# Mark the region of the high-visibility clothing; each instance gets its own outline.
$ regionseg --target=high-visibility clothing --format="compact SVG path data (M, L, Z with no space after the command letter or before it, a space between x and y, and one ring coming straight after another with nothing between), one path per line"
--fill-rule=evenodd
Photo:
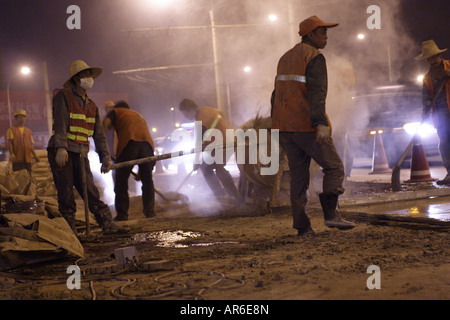
M68 104L69 112L69 126L67 132L67 138L79 144L89 145L89 137L93 136L95 127L96 117L97 108L94 102L90 100L85 108L79 105L70 88L64 88L55 90L54 96L60 91L62 91L65 97Z
M424 84L431 94L431 97L434 98L436 93L433 84L432 75L431 77L431 72L429 72L425 75L424 80L423 79ZM447 77L445 88L444 89L446 93L447 103L450 112L450 81ZM439 121L437 109L435 105L432 110L433 121L435 126L438 127L439 123ZM450 70L450 60L444 60L444 70Z
M307 87L306 70L309 63L320 54L318 49L306 43L300 43L284 54L279 62L277 70L277 76L275 80L275 93L273 102L272 125L272 129L278 129L283 132L314 132L317 130L311 126L311 116L310 107L307 98Z
M14 153L14 157L15 157L13 162L18 163L26 162L27 163L31 163L33 146L32 131L25 127L19 128L21 127L13 126L9 128L11 130L13 139L12 140L12 144Z
M113 124L113 128L117 134L118 139L116 153L116 158L119 158L119 156L130 140L138 142L146 142L150 144L154 151L154 142L149 131L148 126L144 118L136 111L125 108L114 108L115 116L115 120Z
M217 109L208 106L204 106L206 107L199 108L196 113L195 120L197 121L201 121L203 126L207 129L211 129L216 121L215 129L219 130L222 134L224 140L226 136L226 130L231 128L224 116L222 112ZM216 119L220 114L221 118L217 122Z

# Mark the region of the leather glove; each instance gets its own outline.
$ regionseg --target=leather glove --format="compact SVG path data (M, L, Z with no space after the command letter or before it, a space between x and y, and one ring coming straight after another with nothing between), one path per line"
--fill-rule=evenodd
M330 142L331 140L331 132L329 127L327 126L320 125L318 126L317 127L317 142L319 142L321 144L325 144Z
M68 154L66 149L62 148L58 148L57 151L55 159L56 159L56 163L61 167L64 167L68 161Z
M110 160L108 159L104 159L106 160L103 160L101 168L101 173L104 173L105 174L109 172L111 168L112 165Z

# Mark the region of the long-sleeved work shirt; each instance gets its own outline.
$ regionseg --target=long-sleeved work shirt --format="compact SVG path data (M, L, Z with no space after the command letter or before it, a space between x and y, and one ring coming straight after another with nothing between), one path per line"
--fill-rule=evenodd
M320 125L327 126L329 125L326 113L326 100L328 88L328 77L325 57L321 54L320 54L312 60L311 60L306 69L306 85L307 89L306 96L310 108L311 116L311 126L314 128Z
M48 148L64 148L71 152L78 153L83 153L87 154L89 151L89 145L85 145L77 143L67 138L67 134L69 126L69 107L65 95L60 91L55 96L53 102L53 117L54 123L53 127L54 133L48 144ZM95 144L96 150L100 158L100 163L104 160L110 160L109 152L102 122L100 119L98 108L97 109L95 119L95 125L94 132L92 137ZM71 89L77 102L82 107L86 109L90 99L86 94L85 100L72 85Z

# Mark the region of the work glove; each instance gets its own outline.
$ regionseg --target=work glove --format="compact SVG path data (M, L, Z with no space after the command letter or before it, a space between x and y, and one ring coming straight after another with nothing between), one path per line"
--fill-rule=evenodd
M66 149L64 148L58 148L57 151L55 159L56 159L56 163L61 167L64 167L68 161L68 154Z
M15 160L15 155L12 153L10 153L9 157L9 161L12 162Z
M317 142L321 144L326 144L330 142L331 140L331 134L330 127L321 125L317 126Z
M102 171L100 172L105 174L109 172L111 168L112 164L111 165L111 160L107 159L104 159L102 162L101 170Z

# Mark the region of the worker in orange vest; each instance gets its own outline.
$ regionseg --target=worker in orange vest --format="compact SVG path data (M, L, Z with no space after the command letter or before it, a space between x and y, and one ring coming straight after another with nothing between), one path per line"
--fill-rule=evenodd
M90 168L88 155L90 148L89 138L93 139L96 150L102 163L101 172L108 173L112 164L102 124L97 106L87 93L94 85L94 79L100 76L103 70L101 67L91 67L81 60L71 62L70 69L70 77L64 84L64 88L55 90L52 107L53 121L53 132L48 144L48 158L57 191L59 211L66 220L73 231L77 236L76 223L76 205L74 193L74 186L83 199L87 196L89 207L99 225L103 227L103 233L120 233L126 231L115 224L109 206L100 199L100 194L94 182L94 178ZM86 180L87 195L84 195L82 176L82 163L83 161Z
M27 114L25 110L19 110L14 113L14 117L16 124L7 130L7 138L10 155L9 159L12 164L13 171L17 171L25 169L28 171L31 178L31 169L32 155L37 163L39 160L34 148L34 141L32 137L32 131L24 126L26 120Z
M103 122L103 125L106 131L112 127L117 135L116 163L125 162L154 156L154 142L152 138L147 124L144 118L137 112L131 109L127 102L120 101L115 104L113 109L107 115ZM129 200L128 189L128 180L132 170L132 166L116 169L115 176L115 184L114 188L115 194L115 207L117 214L115 221L128 221ZM147 162L139 165L139 174L142 185L142 199L144 215L148 218L155 217L155 193L152 175L154 163Z
M283 55L279 62L275 82L275 88L272 98L272 128L280 131L280 143L286 152L288 159L291 176L291 183L290 194L293 219L293 228L298 230L298 236L306 236L316 234L311 225L310 220L306 213L307 195L310 178L309 169L312 158L323 168L324 175L323 182L323 193L319 195L325 219L325 225L331 228L350 229L355 227L354 223L342 219L337 209L339 196L344 193L343 183L345 174L343 164L334 145L331 134L331 125L327 115L325 103L327 94L328 82L326 60L319 50L325 47L328 39L327 32L328 28L336 27L339 23L326 23L316 16L312 16L300 23L299 34L303 40Z
M422 54L416 57L416 60L426 60L431 69L425 76L423 80L423 102L424 110L423 114L427 115L430 108L432 108L431 112L434 124L437 130L440 141L439 147L444 166L448 172L445 178L436 183L442 185L450 185L450 60L444 60L441 55L448 49L440 49L433 40L429 40L422 43ZM445 85L437 98L435 105L432 106L432 100L436 97L436 92L441 85Z
M237 199L238 195L238 191L231 175L225 168L228 160L226 152L223 152L223 160L208 164L203 158L201 163L194 164L194 171L200 169L208 185L217 199L222 199L228 195L234 199ZM226 130L231 128L220 110L207 106L199 107L193 100L185 99L179 104L179 109L188 120L201 122L202 126L202 132L196 132L196 134L201 134L203 138L203 148L209 144L213 144L215 141L208 140L204 140L206 131L209 129L217 129L222 135L224 140L226 137ZM211 154L212 155L215 151L214 149Z

